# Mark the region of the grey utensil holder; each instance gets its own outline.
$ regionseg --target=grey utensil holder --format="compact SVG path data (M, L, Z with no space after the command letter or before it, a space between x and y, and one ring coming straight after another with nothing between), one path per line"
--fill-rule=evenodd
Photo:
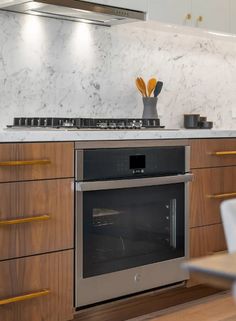
M142 118L145 119L156 119L158 118L157 109L157 104L158 98L156 97L143 97L143 113Z

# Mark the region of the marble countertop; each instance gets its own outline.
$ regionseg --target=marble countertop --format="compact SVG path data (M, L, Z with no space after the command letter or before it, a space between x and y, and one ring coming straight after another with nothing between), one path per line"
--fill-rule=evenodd
M53 129L47 129L49 130L41 129L2 129L0 132L0 142L31 142L64 141L111 140L121 140L144 139L176 139L199 138L227 138L236 137L236 130L201 130L203 129L191 130L182 129L170 130L166 129L158 130L95 130Z
M0 142L29 142L52 141L79 141L102 140L121 140L166 139L176 139L199 138L227 138L236 137L236 130L186 130L182 129L170 130L167 129L163 130L75 130L47 129L49 130L41 129L2 129L0 132Z

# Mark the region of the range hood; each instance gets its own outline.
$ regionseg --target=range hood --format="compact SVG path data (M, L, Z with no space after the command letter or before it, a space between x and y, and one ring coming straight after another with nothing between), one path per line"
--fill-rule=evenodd
M4 10L29 14L74 21L89 23L106 26L110 26L120 24L137 21L142 21L146 20L146 13L138 11L131 10L120 8L104 5L92 3L86 1L76 0L33 0L29 1L23 0L16 0L16 3L14 0L8 5L4 6Z

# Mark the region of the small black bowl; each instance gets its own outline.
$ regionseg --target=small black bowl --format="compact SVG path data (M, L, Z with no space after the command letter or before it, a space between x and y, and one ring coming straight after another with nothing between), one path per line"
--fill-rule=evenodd
M213 127L213 122L209 121L201 121L200 124L200 128L203 129L212 129Z
M194 129L199 128L200 114L185 114L184 117L184 127L187 129Z

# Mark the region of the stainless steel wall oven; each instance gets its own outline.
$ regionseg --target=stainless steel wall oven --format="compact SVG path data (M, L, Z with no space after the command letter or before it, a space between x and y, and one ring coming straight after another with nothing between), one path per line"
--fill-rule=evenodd
M185 141L174 141L120 142L101 143L98 149L94 143L78 143L76 151L76 260L75 273L76 307L79 307L138 292L180 282L188 278L188 273L180 268L181 263L187 258L188 254L187 216L188 212L188 186L192 176L189 172L189 162L190 148Z

